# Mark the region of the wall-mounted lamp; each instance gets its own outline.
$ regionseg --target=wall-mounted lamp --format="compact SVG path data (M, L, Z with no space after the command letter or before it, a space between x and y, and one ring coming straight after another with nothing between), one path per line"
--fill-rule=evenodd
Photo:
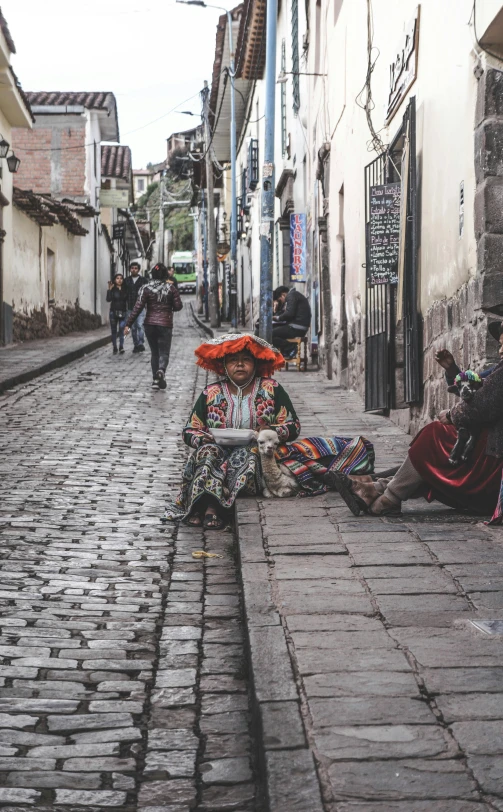
M18 159L13 152L7 159L8 168L11 173L16 173L18 170L21 162L19 158Z
M281 70L276 81L281 84L286 83L288 79L288 75L301 76L327 76L327 74L323 73L296 72L286 72L283 70Z
M10 146L10 144L5 140L3 136L1 136L0 145L0 158L4 158L7 156Z

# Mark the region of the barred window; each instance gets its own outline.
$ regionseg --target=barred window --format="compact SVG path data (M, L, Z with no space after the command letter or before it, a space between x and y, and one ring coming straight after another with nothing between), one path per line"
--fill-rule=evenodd
M293 99L293 107L294 115L297 115L300 108L300 101L299 52L299 19L298 0L292 0L291 26L292 42L292 77Z

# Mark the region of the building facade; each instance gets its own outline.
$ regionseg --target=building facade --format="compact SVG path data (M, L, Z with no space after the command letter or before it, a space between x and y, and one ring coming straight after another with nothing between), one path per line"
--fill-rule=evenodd
M440 369L433 359L437 349L449 348L463 368L477 368L494 362L497 347L487 336L487 320L503 314L502 206L503 120L503 7L494 0L424 0L419 4L410 0L312 0L305 4L284 0L278 4L276 76L274 284L291 282L310 299L313 311L310 346L330 378L363 394L367 410L382 410L413 432L449 403ZM245 326L252 326L259 300L260 236L260 196L263 158L265 0L246 0L237 10L236 83L246 103L238 119L238 193L240 201L238 291ZM222 116L214 122L214 142L219 160L227 160L225 108L227 102L225 18L221 18L217 35L211 108L218 112L222 98ZM292 272L290 231L292 214L303 231L306 260L303 276ZM229 182L225 178L226 207L229 212Z

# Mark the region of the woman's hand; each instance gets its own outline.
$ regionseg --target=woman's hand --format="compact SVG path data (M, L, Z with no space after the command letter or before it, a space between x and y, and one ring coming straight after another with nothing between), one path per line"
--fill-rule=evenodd
M456 364L453 356L447 349L443 349L438 351L435 355L435 359L443 369L447 370Z
M125 336L129 335L130 331L130 327L126 326L124 328L124 336Z
M441 424L446 425L452 425L450 410L442 410L438 416L438 420Z
M108 284L108 290L111 290L113 287L114 283L111 281L109 281Z

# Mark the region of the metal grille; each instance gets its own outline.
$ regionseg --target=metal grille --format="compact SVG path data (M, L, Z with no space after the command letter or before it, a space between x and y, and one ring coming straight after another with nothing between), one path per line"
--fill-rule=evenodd
M405 254L403 289L404 368L404 400L408 403L420 401L421 391L420 327L417 300L418 293L417 244L418 240L417 229L417 189L416 166L416 118L415 97L412 97L404 117L404 132L409 123L410 153L408 185Z
M392 286L388 284L371 285L369 274L370 269L369 256L370 202L370 187L385 183L385 173L386 161L384 156L380 156L365 167L365 211L366 233L366 317L365 366L365 410L370 411L390 408L391 400L391 366L390 362L392 330L393 293Z
M252 191L256 189L258 184L259 178L258 155L258 140L252 138L249 143L248 152L247 181L248 189Z
M299 23L298 0L292 0L291 24L292 42L292 80L293 102L293 111L296 116L300 108L300 85L299 68L300 64L299 57Z

